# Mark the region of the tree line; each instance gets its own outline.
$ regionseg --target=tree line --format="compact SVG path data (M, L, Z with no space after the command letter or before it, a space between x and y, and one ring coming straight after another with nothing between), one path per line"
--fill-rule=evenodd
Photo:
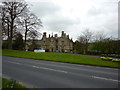
M6 41L3 46L4 48L13 49L25 49L26 45L26 42L27 38L34 39L35 39L35 36L36 38L38 34L38 30L41 25L42 27L42 23L41 21L34 13L30 12L28 5L24 0L22 0L18 2L17 1L15 2L11 1L10 3L10 1L6 2L2 2L0 5L1 10L0 11L1 21L2 37L3 40L7 40ZM24 39L23 41L23 37L24 35Z
M112 37L107 37L106 34L102 33L104 32L100 32L94 33L92 32L88 29L86 29L78 38L74 43L74 53L85 54L99 55L103 54L108 55L116 54L120 54L120 40L118 39L116 39Z

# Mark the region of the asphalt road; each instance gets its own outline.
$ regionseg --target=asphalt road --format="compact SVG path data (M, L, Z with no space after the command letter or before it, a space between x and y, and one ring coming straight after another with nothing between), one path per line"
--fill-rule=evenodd
M16 79L17 81L21 82L26 86L30 88L118 88L118 83L120 83L120 82L118 79L118 69L114 68L100 67L84 65L80 65L65 63L56 62L39 60L28 59L18 58L3 56L2 63L3 76Z

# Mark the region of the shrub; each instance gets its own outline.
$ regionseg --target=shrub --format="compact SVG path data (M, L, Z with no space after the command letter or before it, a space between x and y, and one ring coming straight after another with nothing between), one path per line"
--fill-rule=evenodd
M101 57L102 60L106 59L104 58L106 57Z
M112 61L112 58L108 57L107 59L108 61Z
M108 61L112 61L112 58L108 57L101 57L102 60Z
M120 59L112 59L113 62L120 62Z

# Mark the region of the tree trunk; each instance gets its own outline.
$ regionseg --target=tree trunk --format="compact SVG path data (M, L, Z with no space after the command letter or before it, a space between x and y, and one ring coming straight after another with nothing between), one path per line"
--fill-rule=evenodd
M27 38L26 40L27 36L27 30L25 33L25 38L24 47L26 50L26 42Z
M27 25L25 20L25 30L26 28L25 33L25 38L24 47L26 51L26 46L27 34L28 30Z
M7 29L8 33L7 34L8 36L8 40L10 35L9 34L10 32L9 27L9 23L7 23L8 28L7 26L8 31Z
M10 38L7 40L9 40L9 44L8 48L11 49L12 49L12 44L13 32L13 24L14 20L11 21L10 30Z

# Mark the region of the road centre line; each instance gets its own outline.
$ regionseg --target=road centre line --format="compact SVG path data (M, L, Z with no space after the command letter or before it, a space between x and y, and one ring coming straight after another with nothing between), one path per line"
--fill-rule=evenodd
M45 62L49 62L49 64L47 63L42 62L43 64L47 64L48 66L49 64L63 64L64 65L64 64L70 64L75 66L84 66L84 67L95 67L95 68L101 68L101 69L112 69L112 70L119 70L119 68L109 68L109 67L108 68L107 67L91 66L90 65L72 64L71 63L64 63L64 62L45 61ZM34 62L40 62L40 60L36 60ZM44 60L41 60L41 61L44 61ZM32 60L33 61L33 60Z
M49 68L43 67L33 66L31 67L37 68L49 70L54 71L66 73L70 73L70 72L59 70ZM92 76L92 78L100 79L105 80L113 81L116 82L120 82L120 81L114 79L104 78L104 77Z
M76 64L71 64L77 66L78 66L91 67L99 68L104 69L109 69L116 70L120 70L117 68L113 68L101 67L97 66L99 67L95 66L84 65L78 64L80 65ZM50 62L51 64L55 64L53 63L58 64L64 64L62 65L67 64L68 64L68 63L56 62ZM71 63L69 63L69 64L70 64Z
M53 66L62 67L71 68L68 66L64 66L52 65L49 64L58 64L60 65L60 64L64 65L69 63L56 62L54 62L48 61L49 62L51 63L45 63L43 62L38 64L40 64L45 65L43 64ZM113 68L101 67L97 66L99 67L95 66L83 65L79 64L81 65L76 64L72 64L72 65L80 67L80 66L89 67L93 67L97 68L106 69L119 70L118 68ZM40 60L36 61L39 62L39 61ZM73 68L76 69L78 68ZM46 61L46 62L47 62L47 61Z
M73 68L73 67L72 68L68 66L51 65L51 64L48 64L48 63L46 64L46 63L38 63L42 65L56 66L56 67L65 67L65 68L69 68L70 69L84 70L84 71L88 71L87 69L81 69L81 68ZM11 62L11 61L8 61L9 63L13 63L13 64L19 64L19 65L23 63ZM107 72L103 72L103 71L99 73L113 74L114 75L115 73L107 73ZM49 69L50 70L50 68L44 68L44 69ZM60 72L63 72L63 70L60 70ZM94 72L94 70L89 70ZM52 70L55 71L55 69ZM67 73L67 71L64 72ZM95 72L98 72L98 71L95 71ZM41 67L42 69L43 67ZM36 67L37 68L37 67ZM40 67L39 67L40 68Z
M33 66L31 67L37 68L49 70L54 71L66 73L69 73L67 71L59 70L49 68L43 67ZM8 60L9 63L18 64L20 65L22 63L10 62Z
M75 66L84 66L84 67L95 67L95 68L101 68L101 69L112 69L112 70L120 70L118 68L107 68L107 67L99 67L99 66L98 67L97 66L81 65L81 64L78 65L78 64L71 64L71 65L75 65ZM62 62L50 62L50 64L63 64L64 65L64 64L68 64L68 63L62 63ZM70 64L70 63L69 63Z
M111 68L114 70L119 70L117 67L117 69ZM106 69L112 69L110 68L103 68ZM102 68L100 67L94 67L97 68Z
M79 64L81 65L75 65L77 66L81 66L88 67L92 67L104 69L109 69L116 70L120 70L117 68L111 68L103 67L95 66L83 65Z
M8 61L9 63L18 64L20 65L22 63L19 63Z
M49 70L54 71L65 73L69 73L67 71L59 70L54 69L50 68L43 67L33 66L31 67L37 68Z
M68 73L67 71L59 70L49 68L43 67L33 66L31 67L38 68L44 69L48 70L55 71L59 72ZM12 61L7 61L7 62L15 64L19 64L20 65L22 63L10 62Z
M120 70L118 68L107 68L107 67L100 67L98 66L98 67L94 66L95 68L101 68L101 69L112 69L112 70ZM52 64L56 63L56 64L63 64L64 65L64 64L68 64L68 63L62 63L62 62L52 62L52 61L48 61L49 62ZM71 64L76 66L93 67L93 66L89 66L89 65L81 65L81 64L79 65L78 64ZM37 61L37 62L39 62L39 60L35 60L35 62ZM50 65L50 64L47 64L45 63L47 65ZM57 65L54 65L57 66ZM27 61L27 60L26 60ZM47 62L47 61L46 62ZM44 64L44 63L43 63ZM64 66L65 67L65 66Z
M92 78L100 79L113 81L116 82L120 82L120 81L112 79L102 77L92 76Z
M88 69L84 69L78 68L74 67L76 68L68 66L63 66L51 64L46 63L48 64L44 63L39 63L37 64L44 65L52 66L59 67L63 67L71 69L80 70L84 71L88 71ZM112 74L115 75L115 73L110 73L102 71L100 73ZM90 71L94 72L98 72L99 71L89 70Z
M69 73L67 71L59 70L49 68L43 67L33 66L31 67L37 68L49 70L54 71L65 73ZM20 65L22 63L10 62L8 60L9 63L18 64Z

